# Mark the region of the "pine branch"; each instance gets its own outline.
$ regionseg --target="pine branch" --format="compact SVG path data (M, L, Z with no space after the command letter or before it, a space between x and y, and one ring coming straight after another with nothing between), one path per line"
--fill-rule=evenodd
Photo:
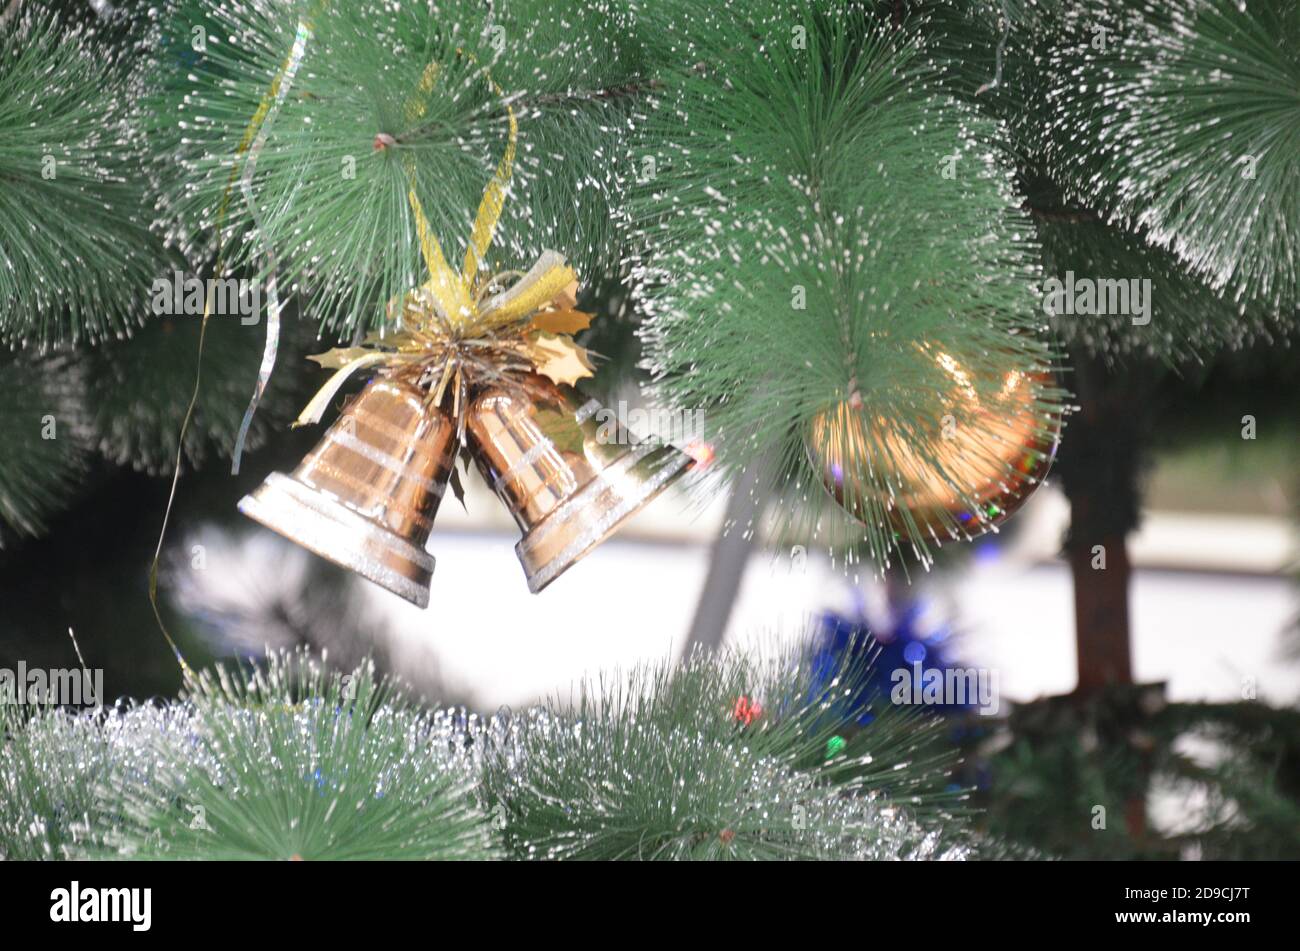
M136 858L353 860L376 859L481 859L494 857L489 826L469 797L473 774L456 757L455 724L391 701L388 686L375 680L372 666L364 666L345 677L327 673L301 654L274 657L265 671L218 671L191 682L192 746L182 758L162 752L153 782L128 787L123 796L123 822L98 830L108 851Z
M952 90L1006 123L1010 135L1001 146L1018 162L1025 209L1039 227L1047 276L1061 278L1072 268L1078 277L1150 280L1153 291L1151 323L1127 326L1121 317L1053 321L1065 345L1111 361L1142 354L1172 365L1205 361L1223 350L1294 335L1296 296L1249 289L1252 278L1220 279L1233 268L1288 270L1297 229L1271 226L1300 218L1285 209L1295 191L1279 168L1262 205L1242 193L1258 184L1242 177L1244 167L1221 157L1229 125L1262 123L1270 112L1281 130L1287 120L1273 92L1233 80L1233 73L1282 80L1300 65L1264 51L1288 35L1290 13L1279 12L1268 42L1246 42L1258 29L1245 24L1275 18L1266 8L1234 13L1230 4L1198 0L1182 9L1163 4L1097 0L1009 5L1011 25L1003 84L991 95L974 96L993 59L1001 0L942 3L918 30L926 37L933 65ZM1196 51L1208 43L1224 58L1213 67ZM1233 39L1217 35L1225 19L1241 21ZM1246 228L1273 245L1249 250ZM1242 148L1254 133L1239 127L1230 140ZM1275 160L1273 151L1259 157L1266 169ZM1246 209L1259 206L1252 226ZM1217 277L1206 264L1217 257Z
M1096 213L1088 209L1064 208L1046 208L1033 206L1028 200L1021 204L1021 208L1034 218L1050 222L1077 224L1097 222L1098 218Z
M0 706L0 858L7 860L63 860L80 857L101 848L99 831L122 822L122 797L131 784L148 784L169 759L184 756L189 718L179 709L148 705L133 708L123 716L95 710L81 714L68 713L41 703L32 708L6 702Z
M647 665L625 677L586 682L567 706L557 698L544 708L500 724L488 737L484 781L489 808L500 818L510 852L521 858L611 859L914 858L961 855L962 818L941 791L949 760L932 745L936 724L887 710L868 728L846 737L843 710L854 670L815 671L806 658L787 653L765 661L730 652L697 653L681 665Z
M519 100L520 105L531 108L582 103L639 99L664 89L662 82L654 79L620 84L597 89L540 94L524 97Z
M258 162L255 188L265 225L264 237L281 257L284 280L304 294L304 313L341 337L385 324L387 302L427 279L406 195L411 186L450 260L462 252L480 196L506 146L505 109L486 77L489 73L519 116L519 140L514 171L492 254L492 266L527 267L545 247L563 252L587 281L618 265L621 241L615 211L621 203L625 120L616 107L622 94L570 102L572 90L630 89L638 80L640 59L628 16L594 2L581 4L570 21L542 14L543 3L513 4L490 22L477 0L455 0L437 10L366 2L334 6L314 21L305 61L269 133ZM236 9L202 0L164 18L158 33L159 73L142 119L168 158L156 167L170 231L183 249L211 246L217 211L234 168L238 143L285 56L298 23L295 9L259 2ZM252 223L243 201L234 201L223 234L235 265L253 264L253 248L242 240ZM203 22L210 36L233 35L236 44L211 44L196 56L172 57L188 36L169 32ZM426 69L433 63L438 75L428 92L420 92ZM373 143L381 132L395 144L377 151Z
M663 7L658 33L680 30L693 62L708 63L707 76L679 69L661 106L639 123L638 153L656 160L655 174L632 193L648 360L666 402L684 412L704 411L718 452L717 477L733 483L749 465L771 465L788 493L788 504L779 506L777 532L823 541L837 559L855 560L861 551L879 567L903 553L929 563L936 545L981 530L983 511L971 502L962 523L954 516L936 530L889 523L892 500L910 495L921 476L897 470L897 452L869 437L835 442L847 504L825 503L822 467L806 444L815 419L841 405L861 406L866 417L889 421L891 436L921 455L916 470L937 471L955 500L969 500L975 487L944 467L931 450L945 416L967 427L970 405L947 398L952 384L934 353L943 352L987 395L1011 374L1041 375L1053 358L1039 334L1047 328L1032 285L1037 275L1028 221L1018 210L1009 169L995 149L999 128L937 91L913 34L876 23L859 10L826 11L814 4L761 3L721 13L680 1ZM1035 398L1045 430L1063 394L1047 386ZM734 36L760 35L752 46L736 47Z
M0 258L0 339L11 345L41 347L122 333L142 320L160 245L146 229L143 188L132 171L139 163L139 139L127 122L128 72L117 51L102 44L93 30L66 27L43 8L24 9L0 34L0 152Z
M586 858L966 858L984 846L970 833L961 797L944 789L953 754L938 740L939 724L897 708L883 709L867 728L845 728L848 713L860 714L852 660L827 670L794 653L760 660L732 653L653 667L586 685L578 702L481 720L458 709L429 714L408 704L366 664L346 675L330 673L302 652L271 656L265 668L220 668L188 679L186 698L167 705L125 705L80 715L4 706L0 713L0 856L27 858L306 859L495 858L506 848L517 857Z
M1300 300L1300 172L1294 160L1300 145L1300 3L1242 4L1232 0L1199 0L1186 6L1094 0L1074 8L1063 26L1068 38L1048 66L1054 83L1047 98L1057 113L1055 147L1049 153L1049 168L1079 196L1107 209L1109 219L1145 233L1149 241L1170 251L1214 289L1238 300L1254 298L1269 308L1293 309Z
M23 351L0 361L0 441L6 448L0 455L0 547L6 547L15 537L39 535L45 531L48 517L67 504L87 469L90 430L83 403L85 379L81 368L67 356L36 357Z

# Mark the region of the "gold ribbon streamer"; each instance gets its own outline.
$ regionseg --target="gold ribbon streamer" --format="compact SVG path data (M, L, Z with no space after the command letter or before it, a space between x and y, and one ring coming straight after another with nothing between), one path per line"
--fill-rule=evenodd
M544 251L530 271L508 290L489 300L479 315L478 324L486 329L504 326L521 320L554 300L577 280L576 273L566 265L563 256L553 251Z
M448 263L439 242L433 234L416 191L414 161L408 158L405 164L409 181L408 201L415 219L417 233L429 278L424 287L432 294L443 317L455 328L465 328L477 314L474 302L477 280L504 206L506 190L512 177L517 145L518 127L516 115L503 90L485 68L484 76L494 93L501 98L506 109L509 127L506 148L481 199L465 256L463 268L459 276ZM432 61L424 70L416 92L406 104L405 115L410 123L422 118L427 112L427 97L437 83L441 66ZM477 58L458 47L456 53L477 66Z
M232 453L231 475L238 475L245 442L256 412L273 372L278 350L282 307L278 292L277 257L266 236L263 217L259 211L253 188L253 177L260 154L265 145L270 123L282 104L293 78L302 62L311 32L307 23L299 22L294 44L273 88L274 98L272 107L263 113L261 129L249 151L241 179L241 189L255 228L255 235L267 260L266 290L267 294L266 336L262 358L254 391L240 424Z
M369 366L388 363L394 358L389 352L376 351L353 360L338 369L320 389L304 409L293 425L297 427L318 422L334 397L354 372Z

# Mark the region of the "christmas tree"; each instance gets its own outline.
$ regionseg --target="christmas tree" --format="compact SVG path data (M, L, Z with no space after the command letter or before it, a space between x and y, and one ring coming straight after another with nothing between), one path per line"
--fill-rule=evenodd
M120 622L162 632L152 670L182 690L173 704L78 716L43 705L6 711L0 853L6 857L778 858L982 857L1007 853L998 836L981 836L937 722L885 709L863 726L841 686L802 654L694 653L678 666L647 667L514 716L431 711L352 657L333 671L306 654L272 654L266 665L199 671L165 558L178 557L172 520L234 509L419 605L429 604L434 516L476 471L515 517L529 589L542 590L679 477L697 499L732 496L696 640L720 639L747 542L755 533L821 550L850 577L917 575L1014 516L1055 464L1070 505L1080 704L1132 685L1127 538L1137 525L1155 389L1244 348L1290 341L1300 293L1300 3L1008 0L604 0L422 3L180 0L108 7L12 0L0 15L0 331L10 350L0 361L0 550L15 573L94 483L137 475L152 508L131 514L131 551L100 582L132 595ZM608 424L597 401L623 378L643 382L665 411L706 421L691 455ZM313 630L344 610L331 601L281 626ZM1289 816L1295 804L1269 787L1259 811ZM16 640L35 628L40 608L15 616ZM1196 717L1165 723L1171 738Z

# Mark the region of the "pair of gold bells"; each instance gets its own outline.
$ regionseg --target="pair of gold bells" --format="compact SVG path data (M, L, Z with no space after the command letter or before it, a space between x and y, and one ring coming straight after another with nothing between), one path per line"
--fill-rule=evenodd
M240 511L313 552L354 571L420 607L427 607L435 558L425 550L437 510L451 478L459 441L456 417L431 401L425 389L394 375L377 377L355 398L292 474L274 473L239 503ZM467 448L480 474L510 511L524 535L515 547L532 592L539 592L601 542L691 466L692 458L669 445L631 439L621 427L597 420L601 407L595 400L580 404L568 390L531 372L488 386L472 396L463 421Z

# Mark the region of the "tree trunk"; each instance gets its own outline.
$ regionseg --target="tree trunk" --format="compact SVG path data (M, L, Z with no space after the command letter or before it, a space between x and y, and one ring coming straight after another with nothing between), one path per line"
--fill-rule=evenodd
M1129 595L1130 571L1125 536L1116 534L1101 536L1093 543L1104 551L1105 569L1094 568L1100 557L1092 555L1093 545L1072 546L1068 554L1073 580L1076 627L1077 693L1090 694L1110 684L1129 684L1133 682L1131 663L1129 616ZM1076 525L1087 524L1081 513L1091 499L1072 499L1072 519Z
M755 466L746 471L736 482L729 497L723 524L713 545L706 577L683 653L684 657L699 649L714 650L721 645L750 554L756 543L755 538L763 505L762 480Z
M1133 684L1129 620L1129 589L1131 574L1126 539L1138 522L1140 506L1140 477L1151 418L1151 374L1136 366L1116 373L1099 361L1077 353L1072 361L1075 372L1069 382L1077 394L1079 410L1069 418L1061 452L1060 473L1071 508L1071 524L1065 547L1073 579L1076 628L1077 692L1086 696L1109 684Z

